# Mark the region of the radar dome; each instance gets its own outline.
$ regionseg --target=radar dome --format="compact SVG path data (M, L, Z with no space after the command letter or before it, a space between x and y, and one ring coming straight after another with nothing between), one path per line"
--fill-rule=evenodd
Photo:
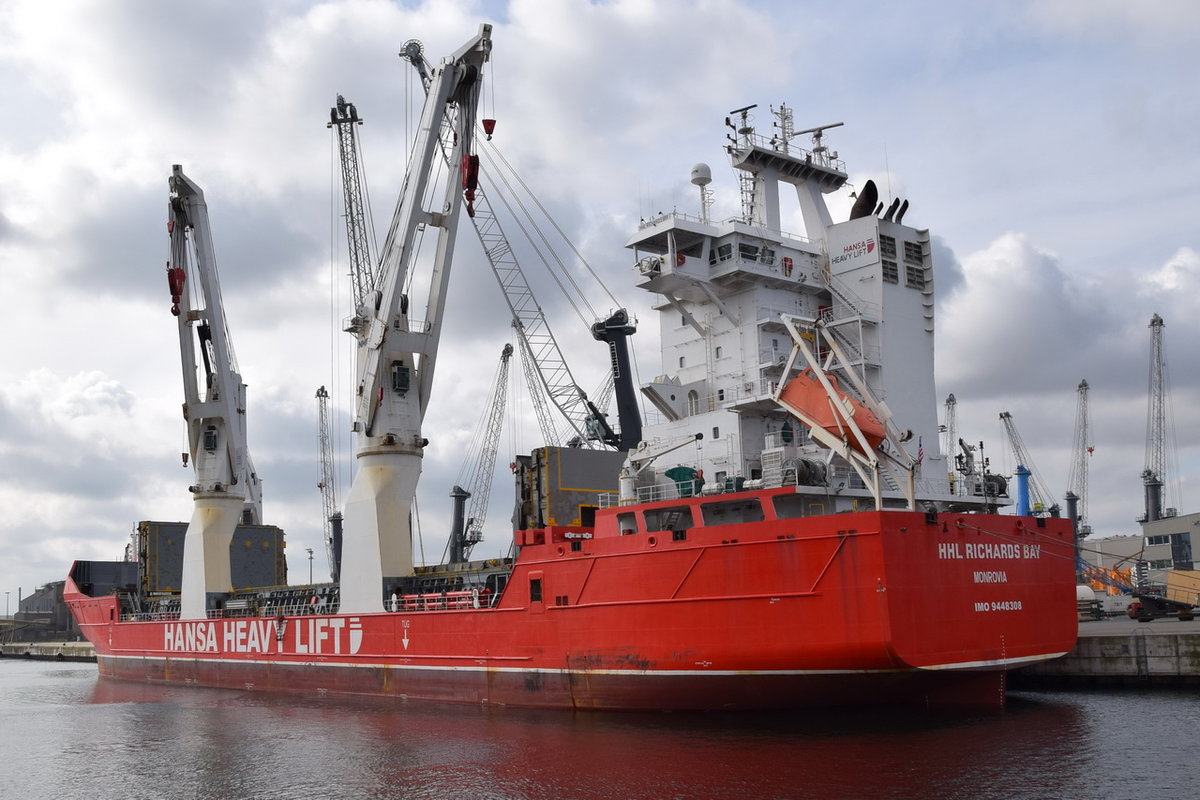
M705 163L698 163L691 169L691 182L696 185L703 187L712 182L711 168Z

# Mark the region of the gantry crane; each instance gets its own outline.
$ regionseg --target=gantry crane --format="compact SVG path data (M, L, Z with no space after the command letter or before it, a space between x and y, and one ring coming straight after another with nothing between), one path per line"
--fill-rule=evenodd
M1087 380L1082 380L1077 388L1077 404L1071 466L1068 479L1068 491L1066 497L1069 511L1073 506L1076 512L1070 516L1077 522L1076 535L1079 540L1087 536L1092 532L1088 519L1088 470L1090 457L1094 450L1091 438L1088 402L1089 386Z
M430 400L458 222L463 205L471 202L477 179L477 158L474 154L474 128L483 68L491 51L491 25L484 24L473 38L431 71L430 84L410 156L405 181L383 246L372 301L364 309L357 353L354 427L358 469L345 504L341 572L355 576L353 583L341 582L342 613L383 612L384 579L414 574L410 516L426 443L421 427ZM422 233L433 232L436 241L429 268L424 321L410 317L406 282L417 267ZM432 187L438 148L444 144L461 174L448 176L440 194Z
M223 306L207 208L202 190L175 165L170 179L169 217L170 259L167 270L173 314L177 317L185 399L183 413L187 425L189 450L196 481L190 488L195 507L185 535L181 590L181 619L204 619L207 614L207 595L232 590L229 547L238 523L261 524L261 488L248 451L246 432L246 389L236 363Z
M1046 486L1026 447L1010 412L1001 412L999 416L1008 437L1018 467L1023 467L1028 470L1032 479L1029 484L1031 501L1030 512L1033 516L1058 516L1059 508L1057 504L1052 505L1047 502L1051 495Z
M492 396L486 405L477 438L467 450L467 455L457 483L450 495L458 501L471 500L465 514L455 511L455 527L450 538L448 561L452 564L468 561L472 547L482 540L500 434L503 425L507 396L509 361L513 351L512 344L506 344L502 350L493 386Z
M328 414L328 403L329 395L324 385L315 392L318 403L318 439L320 455L321 476L318 488L321 494L323 514L323 538L325 542L329 567L332 581L337 582L340 576L340 558L342 543L342 515L339 509L337 497L336 475Z

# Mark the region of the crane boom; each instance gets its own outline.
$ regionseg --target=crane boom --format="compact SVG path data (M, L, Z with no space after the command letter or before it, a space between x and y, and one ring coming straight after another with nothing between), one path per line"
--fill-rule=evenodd
M342 613L366 613L383 611L384 579L413 574L410 516L426 442L421 425L429 404L459 215L465 198L469 208L476 184L478 159L473 153L473 135L483 67L491 51L491 25L484 24L478 33L431 72L430 84L410 156L403 187L384 243L376 288L378 301L365 310L364 334L359 337L354 423L358 468L345 506L342 573L357 576L353 584L342 583L340 593ZM410 320L405 282L416 266L421 232L436 229L436 248L430 268L424 321ZM440 198L432 186L437 151L442 135L461 174L448 176Z
M469 560L471 548L483 539L483 530L489 502L493 474L506 407L509 364L513 349L512 344L506 344L502 350L491 397L485 408L485 416L481 421L481 432L478 449L470 451L460 479L470 500L466 513L463 529L457 540L451 542L449 559L452 564Z
M1030 471L1032 479L1030 483L1030 493L1032 501L1030 512L1034 516L1044 515L1057 516L1059 509L1056 503L1052 505L1048 501L1053 495L1047 490L1046 485L1039 471L1033 461L1018 430L1010 412L1004 411L999 415L1007 435L1018 466L1023 466Z
M373 296L378 279L378 271L372 260L368 231L362 167L358 156L359 148L357 126L363 124L354 104L348 102L339 93L335 106L331 108L328 128L336 128L339 150L343 189L343 194L355 314L352 330L357 333L365 333L363 327L370 309L375 303Z
M203 191L183 173L181 165L174 165L169 182L170 191L168 228L171 258L167 265L168 281L178 326L185 399L183 413L187 425L189 450L196 481L190 488L194 502L193 516L185 533L183 570L181 580L181 619L205 619L208 593L228 592L232 587L228 546L240 520L252 525L261 523L261 487L248 452L246 429L246 388L236 365L224 312L208 213Z

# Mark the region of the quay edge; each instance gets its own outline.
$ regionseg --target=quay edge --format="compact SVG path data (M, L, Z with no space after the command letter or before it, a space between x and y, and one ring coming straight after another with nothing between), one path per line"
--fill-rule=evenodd
M1081 623L1077 645L1064 657L1030 666L1010 673L1009 687L1014 689L1143 688L1188 688L1200 686L1200 622L1179 622L1167 619L1144 623L1123 619Z
M0 643L0 657L81 662L96 662L95 648L90 641L56 642L14 642Z

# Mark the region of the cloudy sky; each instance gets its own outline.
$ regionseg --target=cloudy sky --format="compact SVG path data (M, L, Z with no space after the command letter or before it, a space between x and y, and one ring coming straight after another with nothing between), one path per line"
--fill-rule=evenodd
M358 105L377 227L385 227L402 175L419 86L396 54L403 41L418 38L435 61L467 40L484 20L493 24L494 56L483 108L499 120L496 141L617 296L642 320L640 375L647 380L658 371L650 300L632 289L631 257L622 247L640 216L673 207L695 210L689 170L698 160L713 164L718 211L737 209L736 183L722 152L725 113L750 104L793 106L798 127L845 121L830 137L857 186L869 178L912 203L905 222L930 229L937 241L939 396L955 393L962 436L985 442L996 468L1012 469L997 413L1010 410L1053 495L1066 491L1078 382L1088 379L1095 451L1090 464L1089 517L1098 537L1133 532L1142 509L1150 316L1163 316L1178 469L1170 478L1168 503L1184 512L1200 510L1200 313L1200 150L1197 146L1200 6L1188 0L1036 0L1001 3L705 0L414 2L6 0L0 12L0 274L4 311L0 318L0 590L15 595L64 576L71 560L118 558L137 520L190 518L177 339L164 279L167 175L177 162L207 193L231 333L249 393L250 446L264 485L266 520L287 529L292 579L307 579L306 547L316 548L315 575L323 577L314 391L329 384L345 427L346 335L330 331L347 313L344 245L335 211L328 109L339 92ZM452 483L509 330L476 240L462 237L421 491L425 554L440 556ZM578 353L580 385L594 387L607 358L573 314L546 300L565 350ZM506 482L494 491L485 556L502 552L511 494ZM497 472L506 478L507 451L537 446L536 428L528 425L507 434ZM593 291L599 314L612 303Z

